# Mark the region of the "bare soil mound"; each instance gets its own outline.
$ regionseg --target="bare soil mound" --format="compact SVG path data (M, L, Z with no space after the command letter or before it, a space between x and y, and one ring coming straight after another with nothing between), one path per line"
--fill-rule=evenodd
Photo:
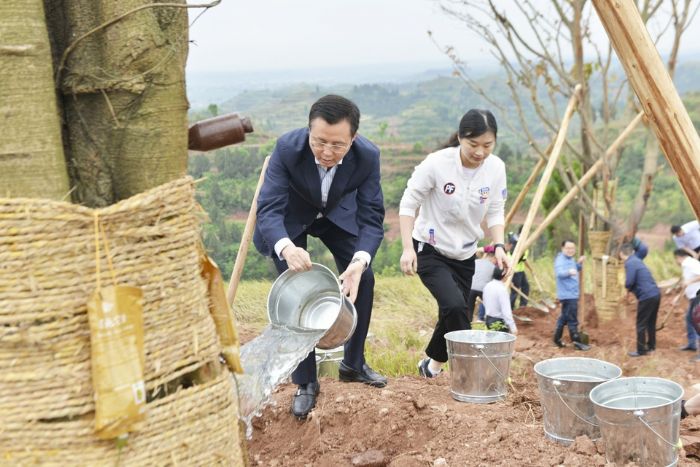
M290 415L290 405L295 386L283 384L274 396L275 401L254 424L254 435L248 446L251 465L278 466L347 466L506 465L511 466L606 465L602 443L595 443L583 436L567 448L544 438L542 414L536 380L532 367L537 361L559 356L585 356L613 362L623 368L623 375L659 376L671 379L688 388L700 381L700 363L692 362L690 353L677 350L685 342L684 303L672 310L669 298L663 297L658 324L670 308L670 316L665 327L657 333L657 350L650 357L628 358L627 352L635 349L634 321L636 304L624 305L624 317L615 321L596 324L589 299L587 327L593 347L589 352L577 352L570 345L560 350L551 343L551 336L559 310L546 314L535 308L520 309L516 313L533 318L532 324L519 323L520 332L511 369L513 384L505 401L487 405L457 402L450 396L449 375L445 372L435 379L427 380L414 376L390 379L388 387L380 389L323 378L317 406L306 421L298 421ZM700 461L700 418L682 421L681 432L687 448L681 452L680 466L697 465Z

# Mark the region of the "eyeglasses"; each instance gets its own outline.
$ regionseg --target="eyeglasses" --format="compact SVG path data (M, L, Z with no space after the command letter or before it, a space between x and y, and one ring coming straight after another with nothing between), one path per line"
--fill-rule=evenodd
M349 148L351 144L335 143L322 142L313 136L310 135L309 141L311 146L316 149L321 151L327 149L333 153L338 154L345 152Z

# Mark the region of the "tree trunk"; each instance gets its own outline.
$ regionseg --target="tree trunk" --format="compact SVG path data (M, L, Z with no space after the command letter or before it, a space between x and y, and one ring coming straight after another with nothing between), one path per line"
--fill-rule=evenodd
M645 155L642 176L637 194L634 200L633 206L628 225L627 234L630 240L635 236L645 212L652 192L653 182L658 166L658 159L660 151L656 137L655 139L650 131L646 139ZM673 79L677 62L677 58L680 48L680 42L689 18L689 2L686 2L680 16L678 11L674 9L674 14L675 18L674 25L675 30L673 43L669 57L668 66L669 75ZM642 14L642 17L646 24L647 15Z
M147 0L132 0L116 2L109 0L64 0L68 36L73 40L108 21L124 16L120 20L93 33L77 44L68 59L66 69L62 70L61 81L69 139L67 147L73 177L77 186L75 201L92 206L104 206L184 175L187 167L187 108L184 74L188 43L187 9L158 6ZM70 44L65 40L61 40L62 54ZM155 5L130 14L133 9L148 5ZM185 4L185 0L178 0L174 3Z
M48 34L41 0L3 0L0 4L0 83L0 118L2 122L2 137L0 141L0 196L49 198L60 200L69 194L69 180L61 140L60 125L56 104Z
M592 1L623 65L630 82L642 105L663 151L679 179L682 188L693 209L696 216L700 218L700 139L670 77L661 60L634 4L631 0L620 0L613 3L597 0Z

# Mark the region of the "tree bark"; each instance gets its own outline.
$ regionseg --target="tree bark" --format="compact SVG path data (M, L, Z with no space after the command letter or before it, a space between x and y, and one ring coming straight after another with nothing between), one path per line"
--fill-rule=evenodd
M625 234L626 239L630 240L635 236L646 210L652 191L654 178L658 168L659 146L657 140L648 130L646 139L645 152L642 176L640 180L640 185L634 200L632 209ZM668 71L671 78L674 76L682 36L690 16L691 6L689 0L684 0L682 11L678 12L676 5L673 9L674 15L674 38L668 62ZM646 22L648 15L643 13L641 18Z
M108 0L65 0L69 37L74 40L106 22L121 16L120 20L89 35L74 47L60 76L69 137L67 152L70 156L71 172L77 185L75 201L91 206L104 206L184 175L187 167L187 102L185 90L185 64L188 50L187 13L185 8L157 6L130 13L133 9L154 3L146 0L132 0L116 2ZM64 39L61 54L71 45ZM178 0L172 3L186 4L185 0Z
M49 42L42 0L3 0L0 4L0 92L0 119L2 123L2 137L0 141L0 196L63 199L69 194L69 182L61 139L60 124L57 111Z

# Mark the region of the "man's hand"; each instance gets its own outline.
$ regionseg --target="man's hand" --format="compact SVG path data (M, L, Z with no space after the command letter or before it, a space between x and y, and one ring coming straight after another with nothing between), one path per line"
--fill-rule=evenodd
M342 284L341 288L343 293L347 296L350 301L354 303L357 296L360 281L364 268L365 264L363 260L351 262L343 273L339 277Z
M309 271L312 266L309 253L305 249L292 245L288 245L281 251L281 255L287 263L289 269L295 272Z
M582 264L583 263L585 259L585 255L581 255L578 259L578 264Z
M569 272L568 270L570 276L576 276L577 274L577 270L575 268L571 268L570 270L569 268Z
M410 276L414 274L417 270L417 256L415 250L412 248L408 249L404 249L400 259L400 263L401 271L405 274Z

